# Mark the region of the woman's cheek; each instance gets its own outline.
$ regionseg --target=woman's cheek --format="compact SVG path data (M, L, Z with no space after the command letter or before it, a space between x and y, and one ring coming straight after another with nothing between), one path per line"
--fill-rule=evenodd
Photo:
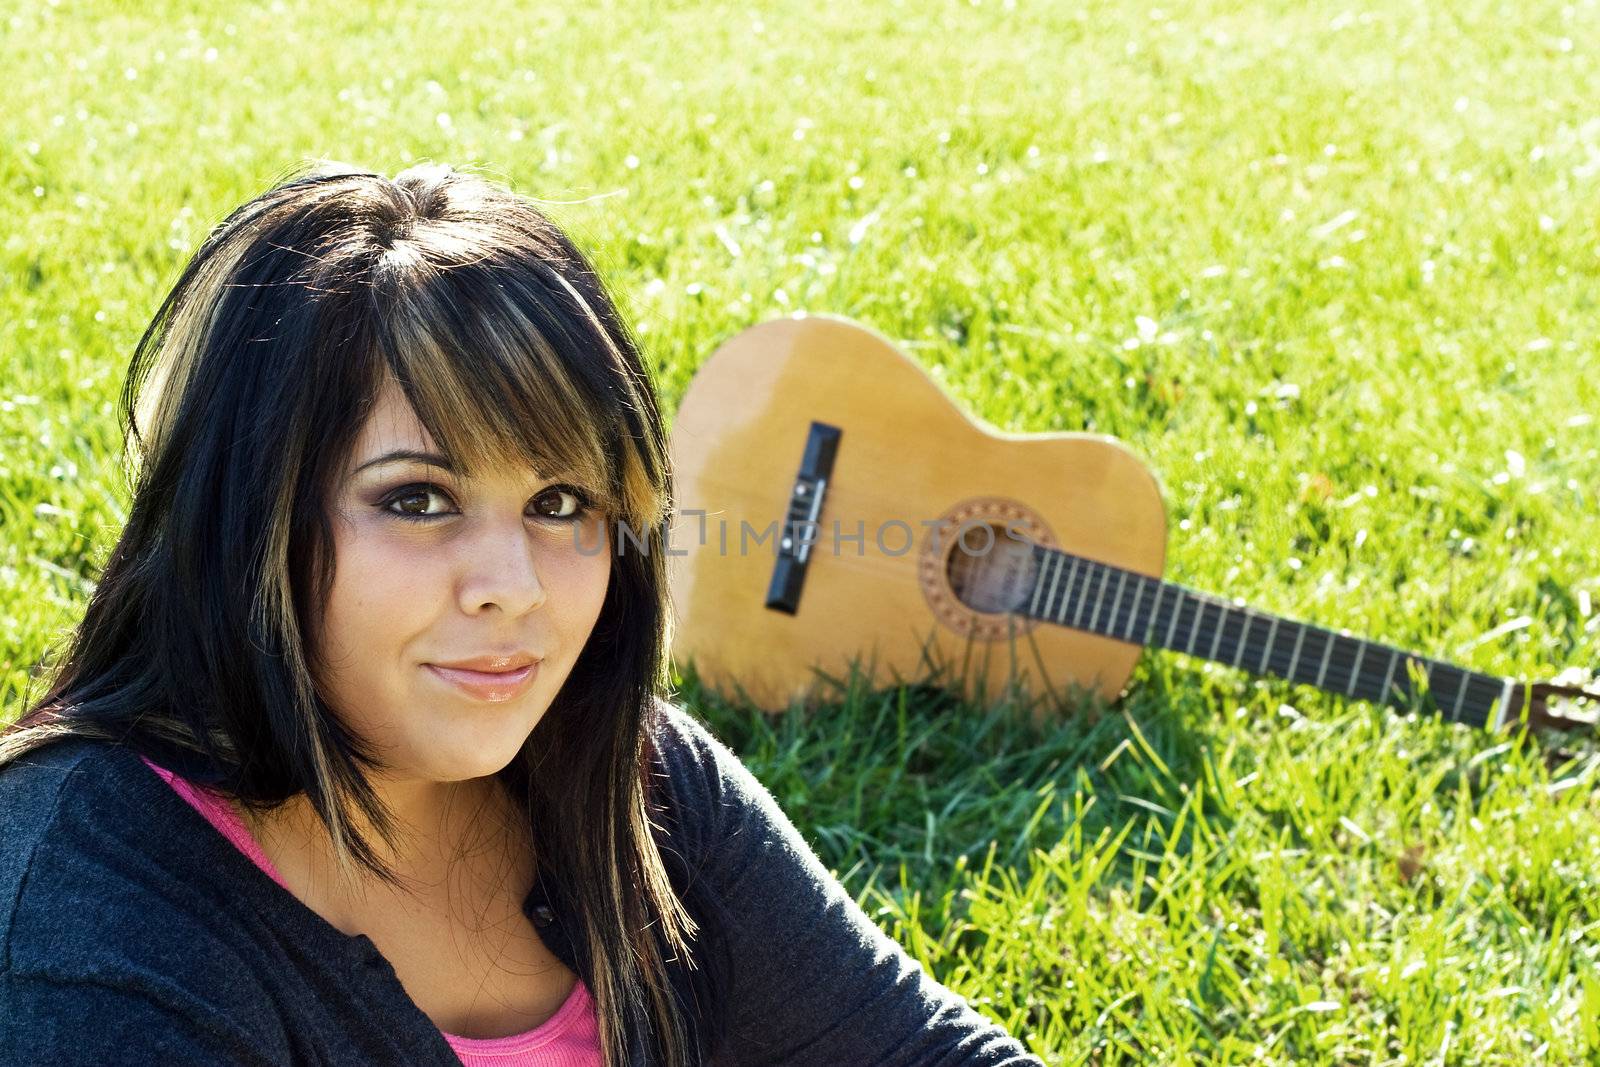
M427 551L418 539L385 528L380 519L342 523L335 544L336 567L330 604L329 649L339 651L348 664L352 657L359 663L391 662L404 651L404 645L418 618L429 610L427 593L434 586L440 564L440 553Z
M560 613L576 620L588 620L591 624L596 619L603 604L609 581L611 562L608 552L595 550L595 535L585 532L577 543L570 534L558 545L551 548L546 558L546 566L540 571L548 571L552 577L546 580L551 600L557 602Z

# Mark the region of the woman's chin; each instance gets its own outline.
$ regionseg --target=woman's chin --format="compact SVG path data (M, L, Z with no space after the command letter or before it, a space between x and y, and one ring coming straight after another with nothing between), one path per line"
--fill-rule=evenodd
M511 763L522 745L504 745L486 746L475 750L449 753L438 752L429 756L424 773L430 780L442 782L462 781L494 775Z
M506 731L479 731L471 736L457 736L431 743L419 740L412 753L417 776L438 782L461 781L494 775L511 763L526 742L530 729L519 729Z

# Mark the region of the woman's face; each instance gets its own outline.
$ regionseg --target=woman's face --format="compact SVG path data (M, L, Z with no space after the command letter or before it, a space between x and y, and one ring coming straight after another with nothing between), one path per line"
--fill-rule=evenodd
M581 499L560 486L560 471L542 477L529 468L495 469L473 482L425 460L391 457L395 452L438 452L397 385L389 382L364 426L332 499L335 576L320 635L321 693L349 727L375 746L396 781L453 782L492 774L510 762L559 692L596 623L607 590L611 559L602 516L584 511ZM531 658L540 659L529 671L505 670Z

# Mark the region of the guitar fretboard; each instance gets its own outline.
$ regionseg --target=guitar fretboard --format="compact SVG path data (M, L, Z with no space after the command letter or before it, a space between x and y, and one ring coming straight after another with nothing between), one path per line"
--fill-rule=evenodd
M1509 679L1480 673L1372 641L1266 613L1189 588L1036 544L1032 549L1035 579L1022 615L1144 646L1174 650L1255 673L1272 675L1350 697L1398 707L1410 707L1423 685L1440 715L1478 727L1499 727L1512 700L1514 683Z

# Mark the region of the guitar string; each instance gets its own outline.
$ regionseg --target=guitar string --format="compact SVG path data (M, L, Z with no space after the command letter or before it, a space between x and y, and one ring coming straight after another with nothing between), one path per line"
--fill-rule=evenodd
M1235 613L1244 612L1242 625L1232 625L1242 617L1238 613L1213 624L1220 636L1216 654L1203 658L1248 671L1247 662L1260 662L1265 656L1265 671L1288 678L1292 654L1286 655L1283 642L1287 632L1275 637L1271 644L1250 636L1260 622L1282 622L1321 636L1323 649L1329 652L1324 688L1338 692L1341 678L1345 687L1364 685L1372 683L1385 669L1377 665L1388 663L1390 655L1419 662L1431 674L1447 672L1498 683L1504 680L1474 669L1361 636L1333 631L1325 626L1229 605ZM1159 620L1177 610L1182 618L1181 606L1151 620L1146 613L1136 617L1120 610L1107 628L1111 631L1137 629L1136 618L1147 618L1146 628L1153 624L1159 629ZM1190 614L1190 627L1197 625L1200 608ZM1313 656L1302 657L1301 663L1309 665ZM1369 664L1365 670L1356 671L1357 664ZM1443 681L1460 684L1458 678ZM1251 673L1265 673L1260 668Z
M1404 707L1422 691L1411 684L1410 675L1396 675L1379 682L1377 663L1417 661L1430 681L1429 691L1439 714L1456 721L1484 724L1503 696L1507 677L1497 676L1353 635L1332 632L1326 628L1227 605L1236 612L1245 611L1245 625L1233 626L1239 615L1214 623L1216 652L1201 658L1258 676L1267 675L1296 684L1304 684L1342 697ZM1252 643L1244 638L1257 621L1276 619L1325 635L1324 652L1329 652L1321 685L1299 670L1288 670L1295 660L1278 641ZM1146 619L1146 627L1159 628L1161 616L1137 615L1119 609L1107 626L1112 632L1129 629L1140 618ZM1215 600L1200 604L1195 611L1185 613L1182 602L1173 610L1189 618L1189 628L1196 626L1200 611ZM1375 666L1359 673L1354 669L1374 649L1378 654L1368 661ZM1317 660L1315 652L1300 660L1307 665ZM1265 652L1265 666L1250 666L1246 659L1259 664Z
M1114 639L1144 645L1116 635L1137 632L1136 621L1145 619L1144 633L1155 633L1163 617L1174 624L1181 622L1190 603L1188 630L1197 627L1207 606L1233 613L1218 616L1213 652L1199 657L1256 675L1268 674L1295 684L1304 684L1338 695L1384 703L1400 702L1418 693L1407 675L1389 679L1389 690L1399 685L1401 692L1386 691L1384 682L1377 682L1378 693L1366 694L1376 681L1372 674L1354 670L1371 649L1380 653L1372 662L1390 662L1382 657L1389 652L1408 661L1418 661L1432 685L1429 690L1441 714L1462 721L1487 715L1502 694L1507 679L1355 635L1336 632L1324 626L1267 613L1155 577L1127 571L1155 586L1157 593L1141 615L1143 589L1125 612L1119 601L1104 623L1094 630ZM1293 659L1279 668L1280 647L1276 642L1266 647L1252 646L1246 637L1257 620L1284 622L1324 636L1323 685L1289 672ZM1080 594L1094 577L1093 570L1127 570L1103 562L1076 557L1091 565L1079 587ZM1259 647L1266 655L1266 667L1252 668L1237 660ZM1179 595L1163 614L1157 610L1167 587L1178 589ZM1059 551L1038 546L1034 558L1042 564L1039 552ZM1232 628L1227 624L1243 618L1243 624ZM1053 613L1065 614L1066 602ZM1164 643L1147 647L1170 648Z

